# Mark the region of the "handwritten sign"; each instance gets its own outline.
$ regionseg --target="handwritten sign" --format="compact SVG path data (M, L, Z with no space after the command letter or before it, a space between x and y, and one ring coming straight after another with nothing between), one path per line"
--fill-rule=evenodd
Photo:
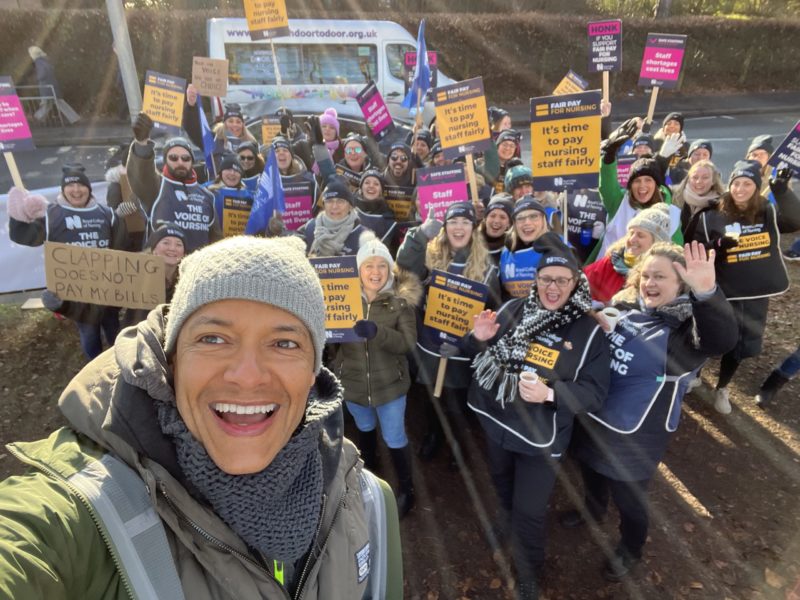
M536 190L560 190L566 188L596 188L598 183L600 152L600 91L590 91L577 94L531 98L531 134L533 185Z
M142 112L146 113L154 122L155 128L166 131L170 134L177 135L181 131L184 102L184 92L187 82L183 79L149 70L146 72Z
M387 106L382 97L374 81L370 80L367 86L357 94L356 100L364 116L366 122L374 138L378 141L384 138L387 134L393 130L395 126Z
M198 90L201 95L212 97L223 97L227 96L228 75L228 60L224 59L215 59L203 57L193 57L192 76L192 82Z
M482 78L478 77L435 89L434 93L436 113L436 120L445 159L453 160L463 155L486 151L492 144Z
M622 70L622 20L608 20L604 21L589 22L588 27L589 53L589 72L613 71L618 72Z
M769 159L768 163L776 167L781 168L787 166L793 169L796 173L800 172L800 120L781 143Z
M352 331L356 321L364 319L359 275L355 256L345 256L343 257L319 258L308 259L317 272L323 289L325 304L326 328L326 342L333 343L341 343L365 341Z
M0 151L7 152L30 151L35 149L30 128L22 106L11 77L0 76Z
M456 343L471 330L474 316L479 314L484 309L488 294L488 288L483 284L455 275L443 271L433 270L427 298L426 308L423 325L433 331L429 332L443 342Z
M285 208L283 215L284 226L290 231L294 231L307 222L312 218L313 198L314 187L312 182L299 176L290 179L284 178L282 184L284 192Z
M420 218L426 218L432 208L435 218L442 222L448 207L455 202L469 200L465 175L464 164L456 163L452 165L422 169L417 170L417 197L421 212Z
M285 0L244 0L244 7L250 38L254 41L289 35L288 17Z
M558 85L553 92L553 95L562 95L578 93L585 91L588 86L588 82L582 78L572 70L569 70L568 72Z
M648 33L646 45L644 51L638 83L640 87L656 86L665 89L677 87L687 39L687 35Z
M165 302L165 275L163 258L154 255L84 247L52 242L45 242L45 264L47 288L64 300L111 306L141 309L149 309Z
M414 187L397 186L387 185L384 189L384 194L388 205L398 222L409 221L414 211L413 195L414 191Z

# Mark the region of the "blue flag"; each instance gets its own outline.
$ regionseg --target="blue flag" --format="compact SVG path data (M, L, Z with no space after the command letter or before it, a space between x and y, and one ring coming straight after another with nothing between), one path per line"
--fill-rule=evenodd
M414 75L411 86L407 95L401 104L405 108L416 110L418 94L420 99L420 104L424 104L425 100L425 96L430 86L430 79L431 75L424 35L425 25L425 20L422 19L419 26L416 51L417 60Z
M282 213L285 211L285 204L281 178L274 149L270 147L270 152L264 170L260 176L249 218L245 228L245 234L251 235L264 233L267 228L269 221L274 211Z
M202 135L204 157L209 181L213 181L216 177L216 170L214 162L213 153L215 146L214 136L202 107L202 98L198 93L197 104L199 116Z

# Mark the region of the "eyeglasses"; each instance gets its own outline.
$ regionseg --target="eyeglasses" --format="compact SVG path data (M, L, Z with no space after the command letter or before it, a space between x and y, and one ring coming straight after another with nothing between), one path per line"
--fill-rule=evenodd
M544 288L548 288L551 284L555 284L558 288L564 289L568 287L574 279L572 278L562 277L554 278L543 276L537 278L536 283L538 287Z
M399 162L408 162L409 158L404 154L400 155L392 155L388 158L392 161Z
M189 155L179 155L169 154L167 157L168 160L174 162L180 161L183 162L192 162L192 157Z
M245 155L240 155L239 158L240 161L255 161L255 156L249 155L251 156Z
M353 153L357 154L361 154L363 150L362 147L358 146L357 147L353 147L345 149L345 153L348 154L353 154Z

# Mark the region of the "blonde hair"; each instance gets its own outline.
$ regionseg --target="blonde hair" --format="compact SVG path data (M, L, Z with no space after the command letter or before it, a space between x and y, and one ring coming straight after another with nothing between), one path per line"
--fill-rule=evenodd
M214 125L213 130L214 135L217 140L226 140L225 127L224 122L221 122ZM254 142L258 148L258 143L252 133L250 133L243 120L243 133L240 139L247 141Z
M681 182L673 194L673 204L681 209L685 203L683 197L684 192L688 185L692 175L701 168L705 168L709 169L712 175L712 185L709 191L714 191L719 198L725 191L724 185L721 179L721 175L715 164L711 160L703 159L693 164L688 171L686 176Z
M670 242L657 242L641 256L634 266L630 269L623 289L613 296L611 304L624 303L634 303L638 299L641 280L641 275L644 264L650 257L663 257L668 259L670 263L677 262L686 267L683 247ZM688 285L679 277L681 284L680 293L684 293L688 292Z
M470 246L463 277L476 281L481 282L492 265L488 248L484 239L479 233L477 228L473 227L470 239ZM447 238L445 224L434 239L427 244L425 263L428 270L437 270L446 271L448 266L452 261L454 253Z

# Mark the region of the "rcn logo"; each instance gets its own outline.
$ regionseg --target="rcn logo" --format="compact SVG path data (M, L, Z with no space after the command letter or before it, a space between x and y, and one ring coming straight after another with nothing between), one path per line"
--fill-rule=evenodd
M79 216L66 216L65 219L65 223L68 230L73 230L82 229L83 225L81 220Z
M574 198L574 202L573 203L575 207L582 208L586 208L588 200L588 196L584 194L576 194Z

